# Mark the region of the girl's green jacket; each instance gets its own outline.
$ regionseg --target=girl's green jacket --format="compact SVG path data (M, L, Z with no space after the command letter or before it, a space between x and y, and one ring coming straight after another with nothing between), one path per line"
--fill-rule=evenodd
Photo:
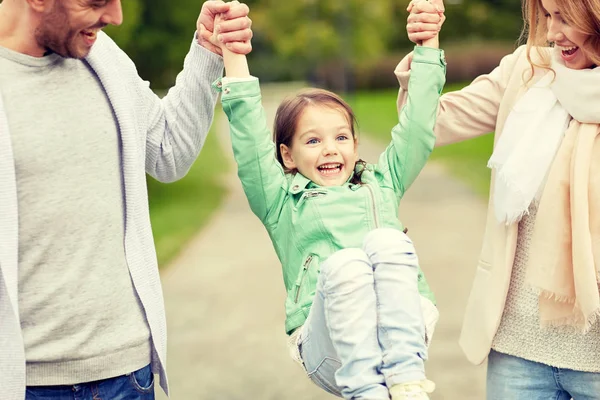
M282 266L287 296L285 303L286 315L285 330L289 333L304 323L311 307L321 263L333 253L343 248L360 247L366 233L378 227L404 228L398 219L399 200L423 168L433 148L435 140L433 129L435 124L438 102L445 80L445 62L442 50L415 46L411 70L407 103L399 115L399 122L392 130L392 141L381 155L377 164L368 164L358 185L347 183L341 186L327 187L318 186L300 174L285 174L275 155L275 148L262 106L258 79L236 80L224 79L215 85L222 90L222 105L230 123L231 138L239 176L251 208L267 229ZM419 292L433 301L433 295L421 272L419 282Z

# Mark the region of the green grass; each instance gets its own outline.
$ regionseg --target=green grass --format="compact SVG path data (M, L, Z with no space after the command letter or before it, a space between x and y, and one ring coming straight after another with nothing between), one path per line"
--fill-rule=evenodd
M226 193L226 189L222 181L222 174L228 170L228 163L212 129L196 162L184 178L176 182L168 184L163 184L150 177L147 178L149 193L150 213L159 266L164 267L207 222L212 214L220 204Z
M483 196L487 195L489 191L490 170L486 166L492 150L493 140L493 135L485 135L485 136L459 143L434 149L431 159L441 161L446 165L451 173L468 184L472 189ZM396 102L397 90L381 90L383 91L360 92L346 97L352 106L359 122L360 133L387 143L390 139L390 130L397 122ZM445 92L459 89L465 85L447 85Z

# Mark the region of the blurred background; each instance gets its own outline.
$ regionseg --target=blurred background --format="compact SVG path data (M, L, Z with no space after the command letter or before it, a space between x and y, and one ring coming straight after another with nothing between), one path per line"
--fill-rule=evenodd
M263 81L308 81L335 89L359 90L395 87L395 81L389 72L401 56L411 48L405 29L407 0L296 0L292 1L270 0L248 0L254 29L253 51L250 57L253 72ZM123 2L125 21L121 27L106 29L137 64L141 76L151 81L156 90L168 88L181 68L182 57L187 51L201 4L198 0L127 0ZM512 48L519 35L522 26L520 1L514 0L447 0L446 5L447 20L442 31L442 39L449 58L448 81L452 83L467 80L495 66L498 58Z

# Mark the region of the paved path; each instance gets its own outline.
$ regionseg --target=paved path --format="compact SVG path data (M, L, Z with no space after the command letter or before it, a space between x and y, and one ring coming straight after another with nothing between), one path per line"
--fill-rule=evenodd
M162 274L169 330L168 361L172 400L317 400L336 399L313 385L287 355L284 330L284 291L280 267L267 234L258 220L251 213L233 168L229 179L230 195L209 224ZM432 400L480 400L484 398L485 368L472 366L464 358L457 344L461 321L481 242L485 212L485 203L463 185L450 177L440 165L430 162L403 200L400 215L416 245L422 266L437 297L441 316L430 351L430 360L427 365L428 376L438 384ZM289 92L289 87L275 87L268 91L263 100L269 118L273 117L274 111L282 96ZM363 140L360 149L361 158L374 162L384 146ZM229 140L225 117L218 120L218 132L229 155ZM166 399L160 393L157 399Z

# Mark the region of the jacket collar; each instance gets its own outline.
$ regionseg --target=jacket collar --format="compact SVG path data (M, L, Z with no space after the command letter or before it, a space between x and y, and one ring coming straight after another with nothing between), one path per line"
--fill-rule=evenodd
M311 188L317 186L313 182L298 172L294 174L288 190L288 192L292 194L297 194L308 188Z
M319 186L298 172L296 172L293 177L289 187L288 192L292 194L297 194L301 192L306 189L311 189ZM351 174L347 179L346 184L349 184L350 180L352 179L355 174ZM358 164L355 169L354 173L358 172ZM356 186L355 184L350 186Z

